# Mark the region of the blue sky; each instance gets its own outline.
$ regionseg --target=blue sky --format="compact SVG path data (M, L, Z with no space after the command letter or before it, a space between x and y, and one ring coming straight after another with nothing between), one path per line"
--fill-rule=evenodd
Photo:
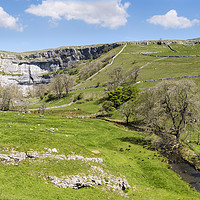
M52 48L56 48L62 46L73 46L126 41L150 40L166 39L187 39L200 37L199 33L200 31L200 0L85 0L20 0L0 0L0 50L19 52L45 49Z

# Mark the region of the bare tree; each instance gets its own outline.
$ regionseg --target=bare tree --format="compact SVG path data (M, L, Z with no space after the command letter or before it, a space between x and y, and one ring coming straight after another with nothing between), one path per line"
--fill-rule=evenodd
M121 66L117 66L115 67L111 70L109 74L110 78L109 85L109 90L115 90L120 84L123 80L124 76L123 67Z
M38 112L42 114L43 115L44 115L46 107L46 103L44 102L42 102L39 108Z
M50 85L50 89L54 91L55 92L58 99L62 98L62 94L65 90L67 96L70 89L71 89L75 82L75 78L74 77L67 74L59 74L55 76L51 81Z
M135 84L137 82L139 75L140 70L140 66L135 66L134 69L134 71L131 75L131 79Z
M57 75L51 80L50 84L50 88L54 91L55 91L56 95L58 99L62 98L62 94L64 87L62 76L63 75L59 74Z
M36 96L39 96L40 97L44 96L45 91L46 93L47 87L45 84L41 84L39 85L38 85L34 88L36 88Z
M125 79L122 81L128 80L131 84L136 83L140 74L139 75L140 71L140 66L136 65L138 66L135 66L126 72Z
M17 85L8 85L3 88L2 88L0 96L1 96L0 103L0 109L6 111L4 110L9 110L13 100L16 99L20 99L22 95L22 94Z
M27 100L25 100L21 102L20 111L23 112L27 113L28 109L29 101Z
M191 131L197 121L198 122L199 105L199 101L197 93L197 87L193 81L186 80L182 81L171 82L167 82L161 83L158 87L151 90L145 91L141 96L140 102L137 108L138 117L142 118L147 125L150 131L164 139L168 138L168 140L175 141L178 145L180 142L181 134L186 131Z
M135 113L134 108L135 110L135 104L133 100L131 100L123 104L120 108L120 112L125 118L126 124L128 125L130 121L131 117L133 117Z
M74 77L67 74L63 74L61 78L62 78L63 84L66 94L67 96L69 91L71 88L72 88L75 82L75 78Z

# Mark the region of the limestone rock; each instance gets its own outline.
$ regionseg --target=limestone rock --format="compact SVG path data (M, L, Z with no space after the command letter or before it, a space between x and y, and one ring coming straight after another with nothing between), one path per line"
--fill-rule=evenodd
M68 176L64 178L60 178L56 177L48 176L48 178L51 182L53 184L57 186L62 188L66 188L79 189L85 187L91 187L95 185L102 186L100 185L105 185L106 187L110 189L111 188L115 190L119 190L121 191L126 190L130 187L125 177L117 177L113 175L105 173L102 168L96 166L92 166L92 170L88 176L84 176L76 175Z
M43 154L40 156L43 160L45 158L49 158L61 160L66 160L66 156L64 155L59 155L47 154Z
M0 160L10 161L10 159L9 155L4 154L0 154Z
M14 151L8 156L15 161L20 161L18 162L25 160L26 158L26 153L22 152L18 152Z
M27 153L27 157L31 158L35 158L39 157L39 154L37 152L29 151Z
M0 154L0 160L6 161L7 162L11 162L13 161L20 162L26 159L26 153L22 152L12 151L9 155L5 154Z
M84 158L83 156L79 155L68 155L68 160L81 160L85 162L92 162L101 163L102 164L103 163L103 159L101 158L86 158L88 157Z
M58 153L57 149L55 148L53 148L52 151L54 153Z

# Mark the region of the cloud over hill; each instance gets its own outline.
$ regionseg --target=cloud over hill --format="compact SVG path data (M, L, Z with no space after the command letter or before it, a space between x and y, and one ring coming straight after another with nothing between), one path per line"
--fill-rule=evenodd
M200 20L196 19L192 20L187 19L189 18L183 17L179 17L176 10L173 9L163 15L155 15L149 19L147 19L148 22L152 24L164 26L166 28L178 28L182 29L185 28L189 28L195 25L196 24L200 23Z
M100 0L91 2L87 1L88 2L78 1L70 1L58 0L54 1L50 0L42 1L42 3L37 5L31 5L25 12L38 16L45 17L49 17L54 21L63 19L68 20L81 20L89 24L97 24L103 27L107 27L111 29L115 29L126 24L128 15L126 11L130 4L128 2L123 4L119 1L115 0L101 1Z

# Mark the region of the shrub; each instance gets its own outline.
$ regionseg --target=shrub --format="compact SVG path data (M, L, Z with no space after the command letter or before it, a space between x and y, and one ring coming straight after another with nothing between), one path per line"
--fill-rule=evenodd
M113 107L116 108L117 108L124 103L133 98L136 98L138 93L138 89L134 86L130 86L128 87L124 87L122 88L120 87L115 90L108 93L108 96L107 101L111 101L113 103Z
M46 102L51 101L57 99L57 96L53 94L50 93L47 98Z
M113 112L115 110L114 103L111 101L105 101L102 106L102 107L105 111L109 113L109 112Z
M44 96L42 95L40 95L40 99L43 100L44 98Z
M50 91L45 91L44 94L44 96L47 96L48 95Z
M78 95L74 97L74 102L79 100L83 99L83 93L79 93Z

